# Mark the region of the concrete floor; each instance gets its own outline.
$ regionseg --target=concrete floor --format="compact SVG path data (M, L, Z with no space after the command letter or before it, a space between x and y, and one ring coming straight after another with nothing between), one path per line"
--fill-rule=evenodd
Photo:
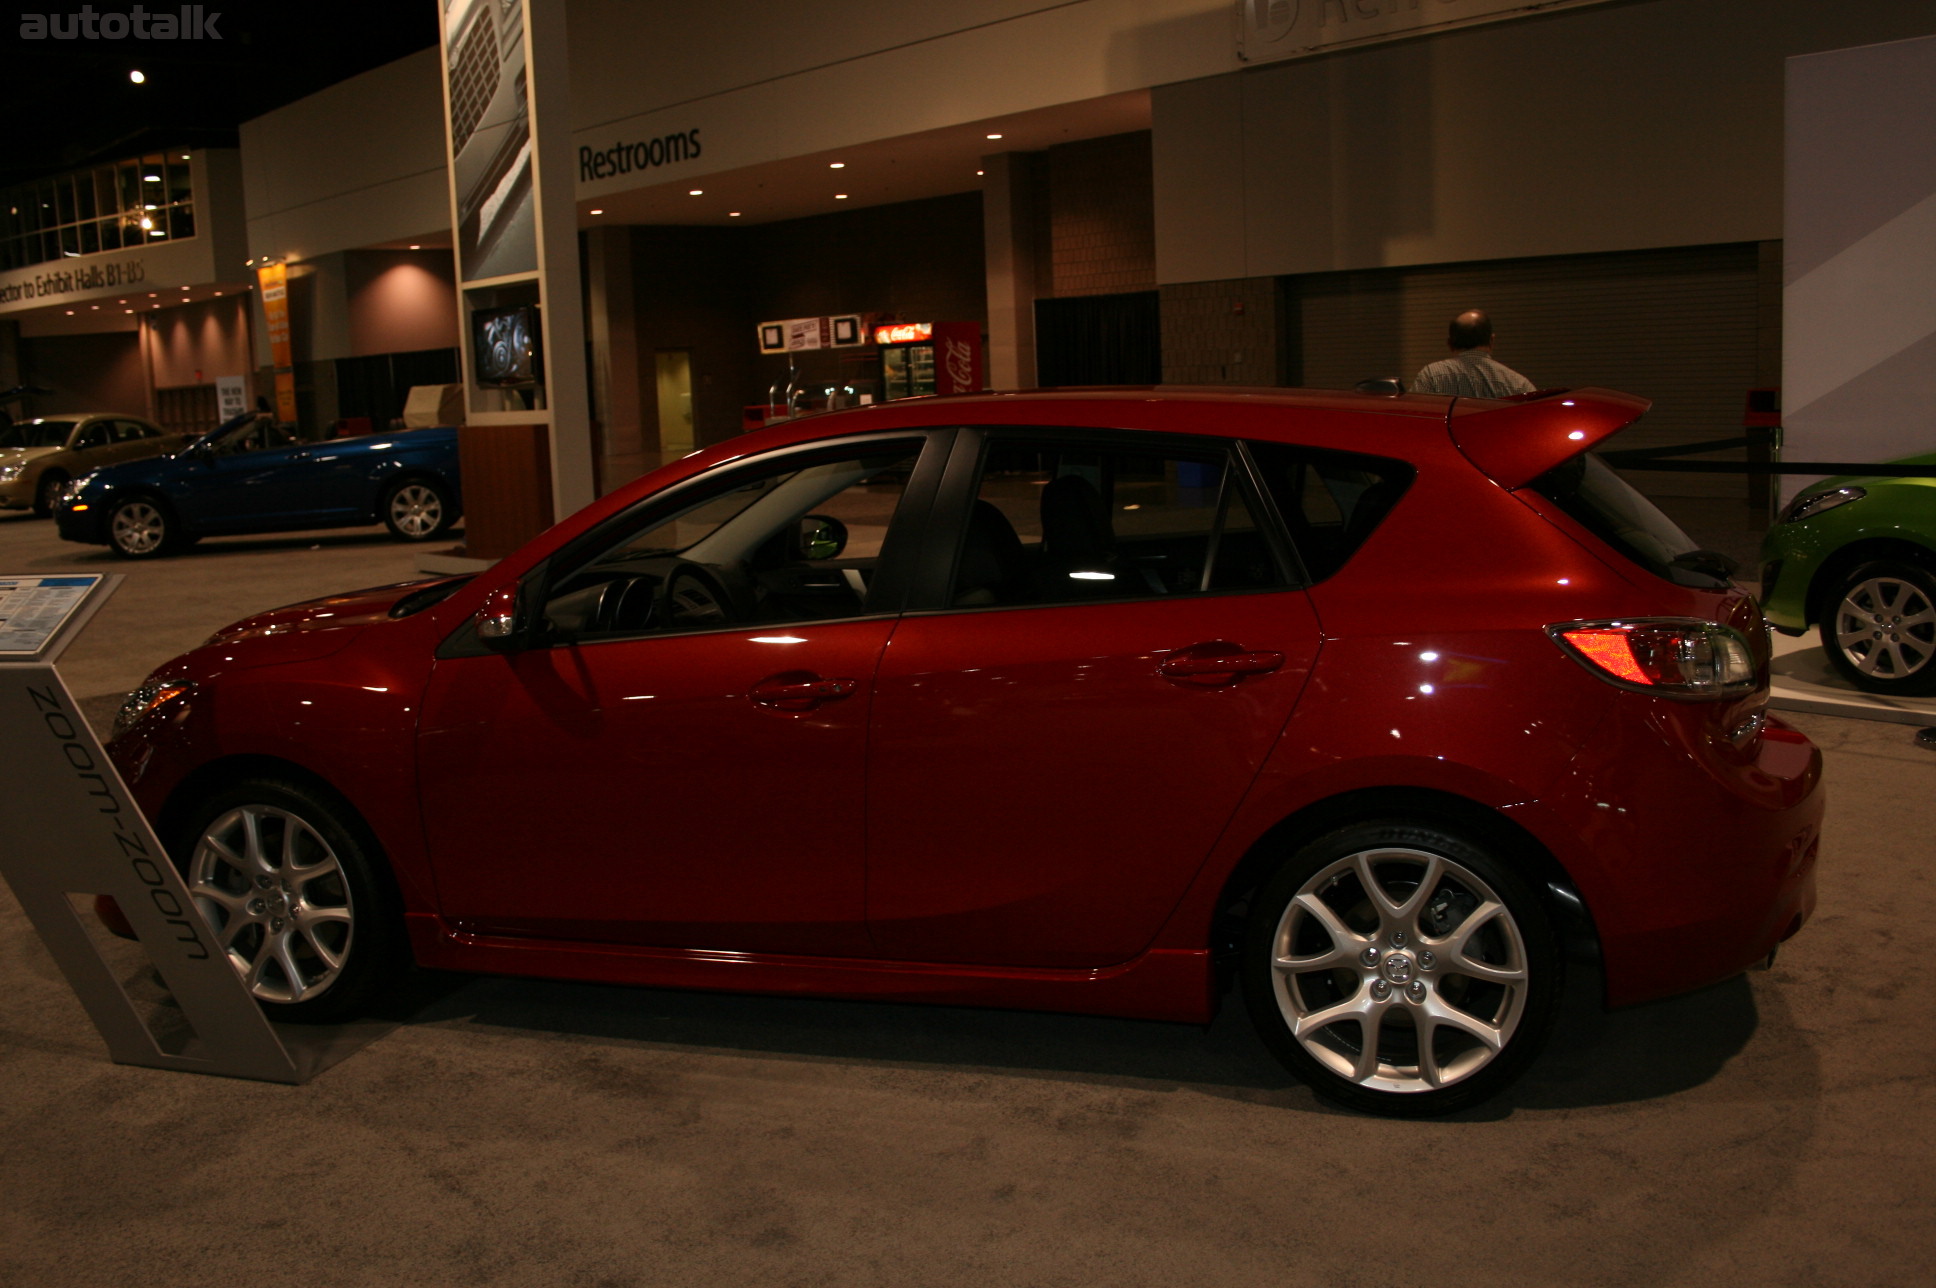
M1671 1001L1606 1015L1582 978L1550 1050L1512 1094L1459 1119L1401 1124L1327 1109L1269 1060L1233 1004L1208 1028L1077 1017L692 994L509 980L420 978L361 1051L300 1088L115 1066L10 896L0 896L0 1285L592 1285L1326 1285L1867 1285L1928 1282L1936 1252L1936 1189L1925 1179L1936 1144L1936 987L1921 973L1921 897L1936 893L1936 760L1904 726L1808 714L1794 717L1826 750L1831 793L1817 917L1767 971ZM130 578L62 664L71 690L101 715L156 662L236 615L317 593L408 578L415 552L370 533L208 542L188 556L137 568L56 540L47 525L0 516L0 572L126 571Z

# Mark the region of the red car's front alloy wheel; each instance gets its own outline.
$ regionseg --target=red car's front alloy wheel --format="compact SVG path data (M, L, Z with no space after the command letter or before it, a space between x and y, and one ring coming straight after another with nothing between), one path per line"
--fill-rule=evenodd
M1593 674L1618 687L1680 698L1721 698L1751 692L1759 682L1754 652L1746 639L1731 628L1699 619L1665 618L1564 623L1546 628L1561 648Z

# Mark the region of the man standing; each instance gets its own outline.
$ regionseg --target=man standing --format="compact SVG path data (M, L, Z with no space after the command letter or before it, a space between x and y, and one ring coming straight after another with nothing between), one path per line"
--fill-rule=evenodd
M1452 319L1447 339L1454 356L1430 364L1420 370L1412 385L1412 392L1444 394L1470 397L1501 398L1534 391L1534 385L1524 376L1492 358L1493 329L1489 317L1479 310L1469 310Z

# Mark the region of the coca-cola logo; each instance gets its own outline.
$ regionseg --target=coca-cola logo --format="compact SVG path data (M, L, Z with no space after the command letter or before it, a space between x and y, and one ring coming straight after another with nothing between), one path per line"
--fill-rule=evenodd
M956 393L973 391L976 386L973 349L969 344L953 337L944 337L943 342L943 364L950 386L949 392Z

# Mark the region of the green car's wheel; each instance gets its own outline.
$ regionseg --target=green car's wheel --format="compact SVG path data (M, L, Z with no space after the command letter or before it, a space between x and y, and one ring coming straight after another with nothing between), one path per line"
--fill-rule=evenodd
M1823 647L1837 671L1856 687L1868 692L1902 695L1920 695L1936 692L1936 573L1907 560L1884 559L1857 566L1840 580L1818 626Z

